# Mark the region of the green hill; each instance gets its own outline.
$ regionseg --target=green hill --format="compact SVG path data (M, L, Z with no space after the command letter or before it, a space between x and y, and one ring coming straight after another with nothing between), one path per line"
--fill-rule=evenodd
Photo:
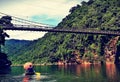
M8 56L18 55L22 53L24 52L22 51L24 51L26 46L31 46L29 45L33 42L32 41L22 40L10 39L11 40L6 40L5 45L2 50L4 50L2 51L8 54Z
M12 57L21 55L23 53L27 50L26 47L32 45L30 44L34 42L31 41L23 40L9 39L11 40L6 40L4 48L2 45L2 52L6 53L8 56L8 57Z
M33 43L29 46L22 47L24 48L24 51L18 55L16 55L10 56L11 61L12 59L13 64L22 64L28 61L39 64L49 62L67 61L71 61L73 62L75 61L73 56L75 56L72 54L77 54L80 58L89 60L90 62L95 54L101 58L104 54L104 49L105 45L110 39L114 37L114 36L97 35L83 34L56 33L47 33L44 37L32 42ZM56 28L63 29L76 29L78 30L82 28L83 29L88 29L105 30L111 30L116 31L120 30L120 1L118 0L90 0L87 2L83 1L80 5L75 6L70 9L70 14L63 19L58 25ZM120 42L118 42L118 46L120 46L119 44ZM21 48L20 53L22 50Z

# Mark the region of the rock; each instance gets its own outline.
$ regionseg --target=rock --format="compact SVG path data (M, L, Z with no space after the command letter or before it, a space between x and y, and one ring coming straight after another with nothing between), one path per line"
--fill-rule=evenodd
M115 59L117 48L117 42L119 38L119 36L118 36L114 38L113 38L109 41L105 47L104 54L105 52L105 58L106 62L110 62L108 63L112 62L110 63L115 63Z

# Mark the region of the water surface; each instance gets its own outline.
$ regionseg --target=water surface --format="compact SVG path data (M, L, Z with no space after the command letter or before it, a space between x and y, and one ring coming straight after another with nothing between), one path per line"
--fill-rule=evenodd
M38 72L38 75L29 76L25 76L24 74L24 70L22 66L14 66L12 67L10 72L7 74L1 74L0 77L0 82L120 82L120 68L118 64L117 66L113 64L109 64L107 65L66 65L62 66L64 65L59 66L55 65L47 66L35 66L34 68L37 74ZM40 77L39 75L40 72Z

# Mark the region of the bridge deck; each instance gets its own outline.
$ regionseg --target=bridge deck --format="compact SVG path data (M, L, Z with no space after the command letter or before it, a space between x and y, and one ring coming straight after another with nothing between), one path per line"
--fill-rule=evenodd
M41 31L54 32L59 32L68 33L72 33L85 34L94 34L107 35L111 35L120 36L120 32L118 31L110 31L96 30L92 30L82 29L78 30L70 29L60 29L50 28L46 26L47 27L33 26L28 25L30 26L23 25L20 25L18 26L12 26L14 27L8 26L3 26L3 30L15 30L28 31Z

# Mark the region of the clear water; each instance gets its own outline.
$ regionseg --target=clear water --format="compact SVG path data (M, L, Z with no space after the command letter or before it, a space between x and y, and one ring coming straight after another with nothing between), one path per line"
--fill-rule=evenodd
M29 76L25 76L24 74L24 70L22 66L15 66L11 67L11 71L6 74L0 74L0 82L120 82L120 69L119 65L110 64L108 65L69 65L59 66L55 65L47 66L35 66L34 68L37 74L38 75ZM39 75L40 72L40 77Z

